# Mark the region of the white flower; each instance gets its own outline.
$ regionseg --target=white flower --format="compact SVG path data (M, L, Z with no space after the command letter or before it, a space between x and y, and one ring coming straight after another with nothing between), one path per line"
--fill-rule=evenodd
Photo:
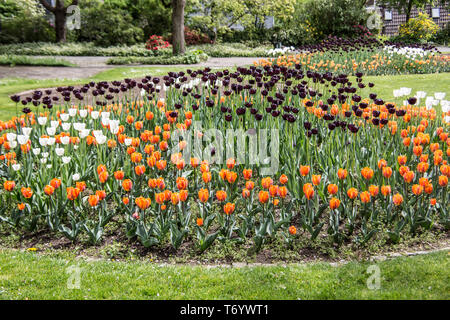
M42 155L43 158L47 158L49 155L49 153L47 152L43 152Z
M47 121L47 117L38 117L38 121L39 125L43 126L44 125L45 125Z
M130 138L126 138L124 141L126 146L130 146L132 142L132 139Z
M14 171L16 171L20 170L21 166L20 164L13 164L12 167Z
M102 135L103 136L98 136L100 137L96 138L96 142L101 145L102 144L104 144L105 143L107 139L106 136Z
M67 157L63 157L61 158L64 165L65 164L66 164L70 162L71 161L71 157L65 156Z
M79 110L79 114L81 118L83 118L87 117L88 112L87 111L86 109L81 109L83 110Z
M50 124L52 128L57 128L59 125L59 121L53 120L49 122L51 123Z
M71 123L67 122L69 123L62 123L62 127L64 131L68 131L70 129L71 125Z
M446 116L444 119L446 123L450 123L450 116Z
M445 97L446 93L444 92L436 92L434 95L435 99L439 100L443 100Z
M29 137L31 133L32 129L31 127L23 127L22 129L22 133L25 135Z
M16 140L17 135L14 133L7 133L6 137L8 142L12 142Z
M85 123L73 123L73 128L78 131L81 131L85 129L86 125Z
M13 149L17 147L17 141L11 141L12 142L9 142L11 150L12 149Z
M110 129L111 133L113 134L117 134L119 131L119 127L120 121L118 120L111 120L109 121Z
M102 118L101 121L103 126L106 126L104 127L108 126L109 122L110 122L109 118Z
M145 96L146 92L144 89L141 89L140 94L141 96Z
M58 157L60 157L64 155L64 148L55 148L55 152Z
M57 140L53 137L49 137L51 138L48 138L47 145L48 145L50 146L55 144L55 140Z
M24 135L18 135L17 138L18 143L21 145L25 145L28 141L29 140L28 136Z
M83 139L87 137L90 133L90 130L88 129L84 129L80 131L79 135L81 139Z
M422 91L417 91L416 96L418 98L425 98L426 96L426 92Z
M40 145L44 147L45 146L48 144L48 138L41 138L43 137L39 138L39 141Z
M103 132L100 130L94 130L93 133L94 137L97 139L102 136L103 136Z
M411 92L411 88L404 87L400 88L400 89L405 96L410 94Z
M110 112L102 112L101 115L102 119L109 119L110 115Z
M47 166L48 169L51 169L52 167L51 163L50 165L49 163Z
M51 136L55 135L56 131L56 128L54 127L47 127L46 130L48 135Z
M72 180L75 181L79 181L80 177L80 174L77 173L72 175Z
M60 119L65 122L66 121L68 121L69 117L69 116L68 112L67 114L65 113L61 113L60 115Z
M62 144L65 145L69 144L70 142L70 137L66 136L60 138Z
M32 150L33 154L37 156L38 155L40 154L41 150L40 148L33 148Z
M47 163L47 158L42 158L41 157L40 162L43 164Z
M75 108L71 108L67 110L69 111L68 112L70 116L71 117L72 117L76 116L77 112L77 109Z
M99 112L97 111L92 111L91 114L91 118L95 120L96 119L99 117Z

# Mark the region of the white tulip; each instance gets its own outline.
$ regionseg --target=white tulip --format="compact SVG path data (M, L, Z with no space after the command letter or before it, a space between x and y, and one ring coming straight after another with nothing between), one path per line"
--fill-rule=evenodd
M422 91L417 91L416 95L418 99L419 98L425 98L426 96L426 92Z
M403 95L409 95L411 92L411 88L403 87L399 89L402 91Z
M81 109L83 110L79 110L79 114L81 118L83 118L87 117L88 112L87 111L86 109Z
M446 123L450 123L450 116L446 116L444 119Z
M79 181L80 177L80 174L77 173L72 175L72 180L75 181Z
M108 125L110 121L108 118L102 118L101 121L103 126L106 126L104 127L108 126Z
M69 114L67 113L61 113L60 115L60 119L65 122L66 120L67 122L69 118Z
M48 137L47 145L48 145L50 146L55 144L56 139L54 137L50 137L49 139Z
M43 126L44 125L45 125L47 121L47 117L38 117L38 121L39 125Z
M31 127L26 127L22 128L22 133L25 135L29 137L31 133L32 129Z
M12 167L14 171L16 171L20 170L21 166L20 164L13 164Z
M48 144L48 138L41 138L43 137L39 138L39 141L40 145L44 147L45 146Z
M50 165L49 163L47 166L48 169L51 169L52 167L51 163Z
M127 137L124 141L126 146L130 146L132 142L132 139L128 138Z
M71 125L71 123L62 123L62 127L64 131L68 131L70 129Z
M104 135L100 136L97 138L96 137L96 142L101 145L102 144L104 144L105 143L107 139L106 136L102 136Z
M92 111L91 114L91 118L95 120L96 119L99 117L99 112L97 111Z
M50 123L51 127L56 128L59 126L59 121L54 120L50 121Z
M109 119L110 117L110 112L102 112L101 115L102 119Z
M95 130L94 129L93 134L96 139L99 139L97 138L103 136L103 132L100 130Z
M434 95L437 100L443 100L445 97L446 93L444 92L436 92Z
M64 154L64 148L55 148L55 152L58 157L62 157Z
M120 122L119 120L111 120L109 121L110 129L111 133L113 134L117 134L119 130L119 126Z
M56 128L54 127L47 127L46 130L48 135L51 136L55 135L56 131Z
M64 165L65 164L66 164L70 162L71 161L71 157L65 156L67 157L63 157L61 158Z
M12 142L16 140L17 135L14 133L7 133L6 137L8 142Z
M62 144L64 145L68 145L70 142L70 137L66 136L60 138Z
M11 141L10 143L9 141L10 147L11 149L15 149L17 146L17 141Z
M75 108L71 108L67 110L69 111L68 112L70 116L71 117L72 117L76 116L77 112L77 109Z
M140 94L141 96L145 96L146 92L144 89L141 89Z
M81 131L85 129L86 124L84 123L74 123L73 126L74 129L78 131Z
M87 137L90 133L90 130L88 129L84 129L80 131L79 135L81 139L83 139Z
M47 158L42 158L41 157L40 162L43 164L47 163Z
M40 154L41 150L40 148L33 148L32 150L33 154L37 156L38 155Z
M49 154L48 152L43 152L42 155L43 158L48 158Z
M25 145L28 141L29 140L28 136L24 135L18 135L17 138L18 143L21 145Z

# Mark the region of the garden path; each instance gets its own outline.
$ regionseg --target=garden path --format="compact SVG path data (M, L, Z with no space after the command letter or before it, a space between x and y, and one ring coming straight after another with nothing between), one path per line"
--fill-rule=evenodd
M42 79L74 79L87 78L95 75L100 72L119 67L202 67L220 68L225 67L242 66L249 65L261 58L255 57L247 57L209 58L208 61L197 64L185 65L187 64L173 65L107 65L106 62L110 57L87 57L57 56L53 57L55 58L68 61L77 65L77 67L62 67L28 66L18 66L12 67L4 66L0 66L0 78L19 78Z

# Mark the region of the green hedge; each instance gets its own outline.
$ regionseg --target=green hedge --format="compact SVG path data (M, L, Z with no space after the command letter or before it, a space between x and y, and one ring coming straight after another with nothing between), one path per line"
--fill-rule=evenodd
M143 57L118 57L112 58L107 61L107 64L112 65L142 64L147 64L151 65L158 64L164 65L187 64L196 64L207 60L208 56L205 54L185 54L187 55L173 56L165 56Z
M29 66L54 66L71 67L75 67L76 65L64 60L57 59L51 58L38 58L26 56L8 55L0 55L0 65L5 65L14 66L18 65Z

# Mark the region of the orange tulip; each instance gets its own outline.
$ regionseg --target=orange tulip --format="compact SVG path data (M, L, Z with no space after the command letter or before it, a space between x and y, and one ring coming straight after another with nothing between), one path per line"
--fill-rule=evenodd
M128 197L124 197L122 200L123 204L128 205L129 201L129 198Z
M44 193L49 196L51 196L54 192L55 190L53 186L49 185L48 185L44 187Z
M29 188L22 187L21 190L22 195L26 198L28 199L32 197L33 193L33 191Z
M401 156L398 156L397 161L398 159L398 164L401 165L405 165L407 161L407 157L403 155L399 155Z
M308 183L303 185L303 191L305 195L305 197L309 200L311 200L314 196L315 192L314 189L311 184Z
M23 211L25 208L25 204L24 203L21 203L17 204L17 206L18 210Z
M361 175L367 180L373 179L372 178L374 174L373 170L371 168L367 167L366 167L361 170Z
M448 182L448 180L447 176L441 175L440 174L438 181L439 185L443 187L447 186Z
M98 204L100 199L99 198L97 195L90 195L88 199L88 201L91 207L96 207Z
M346 179L347 175L348 175L348 171L345 169L340 168L339 170L338 168L338 172L337 174L339 179L341 180Z
M127 179L122 182L122 188L127 192L131 191L131 190L133 186L133 184L131 180L129 179Z
M222 202L226 200L227 196L227 193L225 191L221 190L220 190L216 192L216 196L217 200Z
M414 180L415 175L413 171L410 171L406 172L403 176L405 182L410 183Z
M146 170L145 166L143 165L139 165L141 166L137 166L136 165L135 170L136 175L140 176L144 174Z
M230 158L226 160L226 164L227 168L231 170L232 169L233 169L236 164L236 160L234 158Z
M327 190L329 194L333 195L337 193L338 191L338 186L335 184L330 184L327 186Z
M401 196L399 193L395 194L393 197L393 201L396 206L398 206L402 204L403 200L402 194Z
M198 227L199 225L199 227L203 225L203 223L204 223L202 218L197 218L196 223Z
M242 197L245 199L250 197L250 191L248 189L244 188L242 192Z
M254 182L252 181L247 181L245 184L246 189L250 190L250 191L254 189Z
M210 172L203 172L202 174L202 178L204 182L205 184L206 182L206 184L210 182L212 178L212 176Z
M358 190L355 188L350 188L349 190L348 188L347 194L349 198L353 200L354 199L358 196Z
M268 202L269 198L269 193L267 191L261 190L263 191L260 191L258 196L260 203L264 204Z
M269 189L269 187L273 184L273 180L269 177L264 177L266 178L262 178L261 183L262 187L265 189Z
M151 199L147 198L145 198L141 196L141 197L136 198L135 202L138 207L142 210L145 210L149 208L151 204Z
M379 190L378 186L374 185L370 185L369 187L369 191L372 197L376 197L378 195L379 191Z
M360 197L362 202L365 203L369 203L371 199L370 193L366 191L362 192L361 191Z
M11 192L15 187L15 182L13 181L5 181L4 184L4 189L7 191Z
M333 210L337 209L340 205L340 200L336 198L332 198L329 203L330 209Z
M380 159L378 162L378 168L381 169L387 166L387 161L383 159Z
M231 203L228 203L224 206L224 210L225 214L230 215L234 212L235 208L235 204Z
M50 185L55 189L58 189L61 185L61 180L57 178L55 178L50 181Z
M321 175L312 175L312 183L317 186L318 185L320 184L321 179Z
M167 161L165 160L158 160L156 163L156 168L157 166L158 170L162 170L161 171L165 169L167 164Z
M385 178L389 179L392 175L392 171L393 172L391 167L383 167L382 170L382 174Z
M184 190L180 190L179 195L180 193L180 200L181 202L185 202L187 200L188 196L188 191L183 189Z
M422 194L423 190L424 190L423 186L422 186L418 184L414 184L412 187L412 191L416 196L420 196L418 195Z
M290 226L288 229L288 231L291 235L295 235L297 232L297 230L295 226Z
M176 184L178 189L181 190L187 189L188 185L188 180L186 178L182 177L178 177L176 180Z
M282 174L279 179L280 184L285 185L288 181L288 177L284 174Z
M106 183L107 180L109 176L107 171L103 171L99 173L99 181L102 183Z
M209 195L209 191L206 189L200 189L198 193L199 200L203 203L206 203L208 201Z
M252 170L250 169L244 169L243 172L244 179L247 180L251 179L252 175Z
M67 195L67 199L72 201L78 198L79 195L81 190L78 188L68 187L66 190Z
M232 184L236 181L237 177L237 173L232 171L228 171L230 172L227 172L226 178L228 182L228 183Z
M384 194L382 195L386 197L387 196L391 193L391 187L388 185L383 185L381 188L381 193Z
M301 175L304 176L308 175L310 171L310 166L305 166L301 165L299 170Z

